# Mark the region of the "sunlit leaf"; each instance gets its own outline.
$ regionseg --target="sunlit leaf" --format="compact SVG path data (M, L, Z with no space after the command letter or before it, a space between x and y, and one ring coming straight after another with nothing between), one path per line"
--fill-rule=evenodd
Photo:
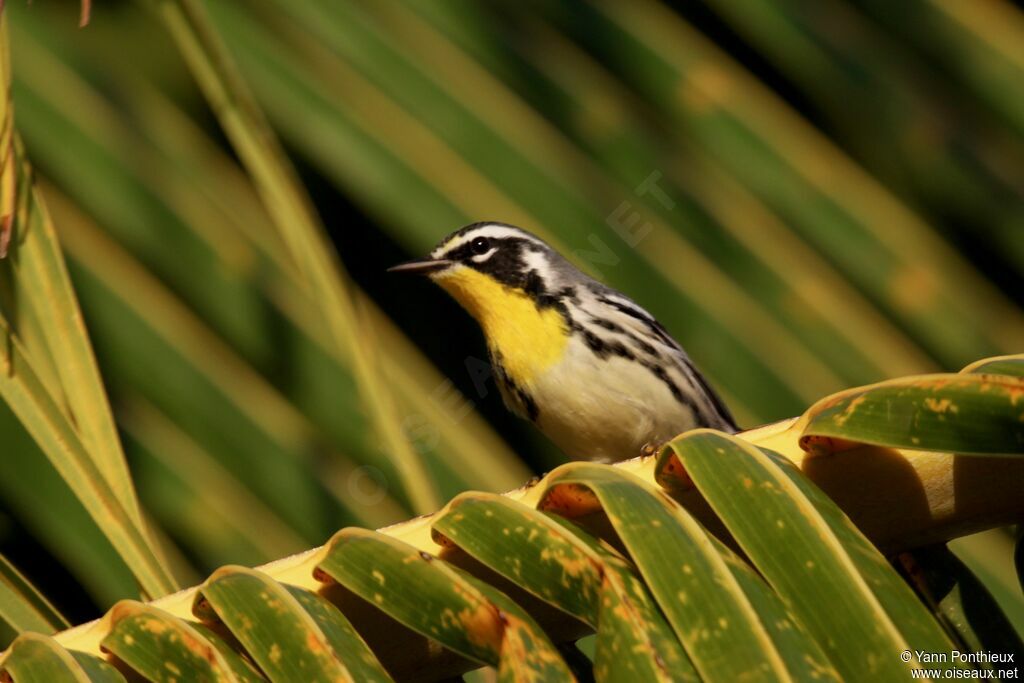
M233 682L237 680L231 668L218 651L205 637L185 622L154 608L132 601L123 601L114 606L111 612L111 631L103 640L103 647L150 681L200 680L221 683Z
M659 464L663 466L672 457L678 457L692 480L758 570L805 625L844 678L867 675L897 679L907 676L907 666L895 654L908 649L930 652L949 651L952 645L930 614L880 554L832 501L798 472L787 460L721 433L699 429L675 439L662 454ZM938 668L957 668L956 663L945 663Z
M826 680L839 678L822 652L809 637L803 647L795 648L792 639L779 648L774 641L785 628L765 620L769 616L786 619L788 629L805 630L790 617L757 609L766 607L763 595L748 596L747 591L763 592L752 577L739 576L733 555L710 537L695 519L662 492L636 478L607 466L570 464L554 472L546 479L548 490L540 506L557 509L560 487L581 487L594 494L704 680ZM743 658L733 656L741 648L745 654Z
M209 578L196 596L195 613L202 620L214 619L223 622L261 668L273 680L344 681L356 680L332 648L327 638L314 619L291 593L262 573L239 567L224 567Z
M336 581L407 626L464 656L498 668L499 677L516 680L539 676L545 680L571 680L572 676L555 648L529 615L497 590L430 555L382 534L347 528L333 538L318 566L321 575Z
M19 636L0 660L0 672L4 672L12 678L15 683L90 683L91 679L71 654L50 637L30 632Z
M808 422L803 432L803 442L811 452L828 452L834 448L828 440L833 437L858 442L905 448L916 448L967 454L1007 455L1024 453L1024 379L1001 375L967 375L930 375L900 379L846 391L820 401L807 412Z
M594 662L595 673L603 677L632 676L647 679L697 680L697 674L657 609L657 605L626 563L617 553L601 545L584 531L550 518L546 515L496 495L466 494L453 501L447 513L436 521L433 528L474 557L540 598L586 622L597 631L597 655Z

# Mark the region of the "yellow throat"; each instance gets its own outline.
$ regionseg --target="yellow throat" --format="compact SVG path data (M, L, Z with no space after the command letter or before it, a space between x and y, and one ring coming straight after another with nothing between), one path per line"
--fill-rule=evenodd
M560 359L570 338L565 319L553 308L538 308L534 301L521 290L508 287L489 276L467 267L457 267L437 274L433 279L456 299L481 325L491 351L500 353L503 367L511 380L520 386L528 386L533 378Z

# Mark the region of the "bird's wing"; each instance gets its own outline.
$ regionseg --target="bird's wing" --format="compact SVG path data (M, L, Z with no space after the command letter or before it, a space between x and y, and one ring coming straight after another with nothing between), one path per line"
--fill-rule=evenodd
M695 366L681 346L653 316L629 298L613 290L603 288L588 290L589 296L581 297L579 308L584 312L583 319L573 322L583 326L585 330L603 337L623 338L639 356L661 363L667 359L675 371L685 379L687 384L705 395L723 426L734 431L739 431L734 419L722 400Z
M636 345L643 349L643 344L652 344L665 350L674 351L685 356L685 352L666 330L651 314L627 297L612 290L588 290L589 297L582 298L580 307L588 315L581 323L589 323L613 332L619 332L619 328L623 329L621 333L636 339ZM601 320L611 324L603 325Z

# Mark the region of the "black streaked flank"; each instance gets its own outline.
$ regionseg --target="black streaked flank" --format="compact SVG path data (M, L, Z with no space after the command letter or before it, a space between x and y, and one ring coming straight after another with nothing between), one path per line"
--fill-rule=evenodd
M533 422L536 422L539 417L539 408L536 402L528 392L516 384L509 376L503 364L500 352L492 349L491 354L492 365L495 370L495 378L504 395L516 404L520 412Z
M630 335L631 340L645 353L651 356L657 357L657 352L655 348L650 344L637 337L634 335Z
M652 356L657 356L657 351L654 346L636 336L633 332L612 321L606 319L591 315L590 322L595 325L609 331L626 337L643 352Z
M578 323L570 322L570 330L575 334L579 334L593 353L602 360L615 356L639 362L642 366L648 370L665 385L676 400L691 409L695 415L699 414L692 398L683 392L679 386L672 378L656 356L650 359L646 358L639 358L620 341L603 339L592 331Z
M739 432L740 430L731 412L714 389L709 385L703 376L692 363L689 358L684 356L683 361L691 375L700 386L714 406L719 415L727 424L733 432Z
M539 410L535 401L529 393L516 386L515 389L517 396L524 406L528 419L533 422L537 422L539 415Z
M657 362L642 360L640 362L660 380L666 385L676 400L691 409L696 417L700 414L692 397L683 392L677 384L672 379L665 368Z
M635 360L635 354L620 341L612 339L604 339L582 325L575 322L570 322L570 330L582 336L584 341L593 353L602 359L616 356L631 360Z
M597 357L603 360L613 357L639 362L666 386L676 400L690 409L696 417L701 414L693 398L681 389L661 363L659 354L653 345L643 340L633 332L612 321L591 315L590 322L600 328L625 337L651 358L640 358L620 340L604 338L574 319L565 301L579 302L574 287L566 287L551 295L543 278L535 269L529 269L522 278L521 290L533 299L539 309L551 307L559 311L568 326L571 333L580 335L587 346ZM601 295L597 300L635 319L641 321L654 337L670 348L680 350L679 346L655 319L633 307ZM515 395L531 420L535 422L539 411L533 398L509 379L502 368L498 376L503 376L511 395ZM732 417L719 398L703 380L698 373L693 372L699 384L717 409L730 425L734 424ZM684 355L683 360L692 373L693 367ZM495 240L500 243L509 240Z
M562 288L556 295L559 299L564 301L567 300L575 304L579 304L580 301L575 287L568 286Z
M614 322L606 319L595 316L590 316L590 322L609 331L624 335L627 334L626 330L621 326Z

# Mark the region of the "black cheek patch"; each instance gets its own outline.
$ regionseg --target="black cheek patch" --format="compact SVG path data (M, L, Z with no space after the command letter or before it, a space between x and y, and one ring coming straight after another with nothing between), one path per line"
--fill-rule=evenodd
M526 267L521 255L521 248L519 244L505 240L496 242L497 250L491 257L481 263L468 260L464 264L481 272L489 275L499 282L511 287L525 289L529 275L526 271Z
M446 258L490 276L502 284L516 288L524 288L527 276L525 263L522 257L522 251L527 244L526 240L518 238L507 238L497 239L491 238L490 242L495 251L490 257L479 263L472 258L479 255L473 252L472 242L464 244L446 254Z

